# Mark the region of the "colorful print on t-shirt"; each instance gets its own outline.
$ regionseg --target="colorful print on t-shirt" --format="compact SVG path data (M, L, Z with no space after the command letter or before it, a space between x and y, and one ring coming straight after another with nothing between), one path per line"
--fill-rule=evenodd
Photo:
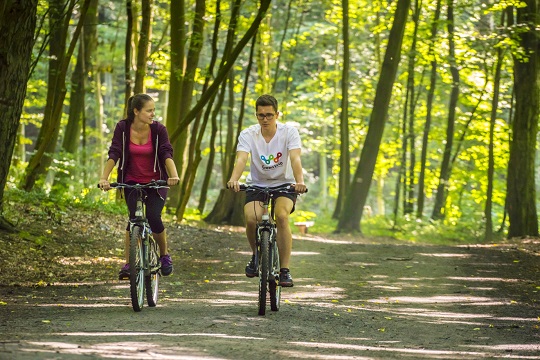
M280 160L282 156L282 152L277 152L276 157L272 154L268 155L269 156L261 155L260 158L263 161L262 170L267 171L274 169L278 167L283 166L283 161L280 161ZM275 165L269 166L265 166L265 165L269 165L273 162L272 161L276 164Z

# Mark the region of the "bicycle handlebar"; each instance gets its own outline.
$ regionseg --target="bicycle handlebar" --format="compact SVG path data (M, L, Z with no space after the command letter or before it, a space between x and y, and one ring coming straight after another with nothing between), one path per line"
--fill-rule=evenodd
M110 187L113 188L163 188L168 187L167 182L166 180L156 180L150 182L146 184L130 184L120 183L116 182L110 183ZM98 183L97 187L100 188Z
M299 194L294 190L294 186L292 185L284 185L276 188L264 187L253 185L240 184L240 191L256 191L263 192L267 191L271 193L271 192L286 193ZM309 191L308 190L307 187L305 193Z

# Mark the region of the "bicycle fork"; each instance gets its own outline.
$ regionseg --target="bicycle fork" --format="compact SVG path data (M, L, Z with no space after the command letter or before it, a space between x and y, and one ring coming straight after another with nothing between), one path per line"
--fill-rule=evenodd
M269 262L268 267L269 275L268 273L268 278L276 278L276 270L273 265L274 254L276 243L275 239L277 228L276 230L275 225L271 224L268 220L264 221L264 214L263 217L263 223L259 226L257 226L256 242L256 249L257 253L255 257L255 268L260 270L260 263L261 257L260 253L262 234L264 232L269 232L268 240L269 244L268 245L269 256L268 258ZM278 270L277 276L279 276L279 268Z

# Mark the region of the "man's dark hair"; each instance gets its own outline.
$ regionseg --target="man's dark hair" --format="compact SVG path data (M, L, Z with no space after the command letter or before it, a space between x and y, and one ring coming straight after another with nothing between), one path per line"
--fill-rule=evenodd
M277 113L278 111L278 103L276 99L272 95L264 94L259 97L256 101L256 109L260 106L272 106L275 112Z

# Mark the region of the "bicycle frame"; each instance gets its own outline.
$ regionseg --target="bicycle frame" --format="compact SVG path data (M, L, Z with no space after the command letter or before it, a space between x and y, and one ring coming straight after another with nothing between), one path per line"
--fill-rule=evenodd
M277 243L277 229L274 217L274 209L275 201L274 194L279 193L291 193L291 186L288 185L276 188L266 188L241 185L240 189L246 191L253 191L265 194L262 202L263 212L261 215L261 220L257 222L256 233L256 243L255 264L259 277L259 315L265 315L266 307L266 297L267 291L270 295L270 303L272 311L278 311L281 293L281 287L279 284L279 274L280 268L279 251Z
M111 188L125 188L134 189L137 197L136 206L135 217L129 219L129 237L130 289L131 299L133 308L136 312L141 311L144 303L144 296L146 292L148 306L152 307L157 305L159 274L160 266L158 245L152 236L151 231L146 215L146 207L143 200L144 194L144 189L158 189L162 187L167 187L166 181L161 180L142 185L138 184L132 185L120 183L111 183Z
M268 231L270 236L269 237L270 240L275 240L271 242L274 243L277 235L277 229L275 225L274 213L273 212L274 199L269 199L263 202L263 212L261 216L261 221L257 222L256 233L256 254L255 258L256 262L255 265L258 270L259 268L259 257L261 242L261 235L262 231ZM269 213L269 208L271 209L271 213Z

